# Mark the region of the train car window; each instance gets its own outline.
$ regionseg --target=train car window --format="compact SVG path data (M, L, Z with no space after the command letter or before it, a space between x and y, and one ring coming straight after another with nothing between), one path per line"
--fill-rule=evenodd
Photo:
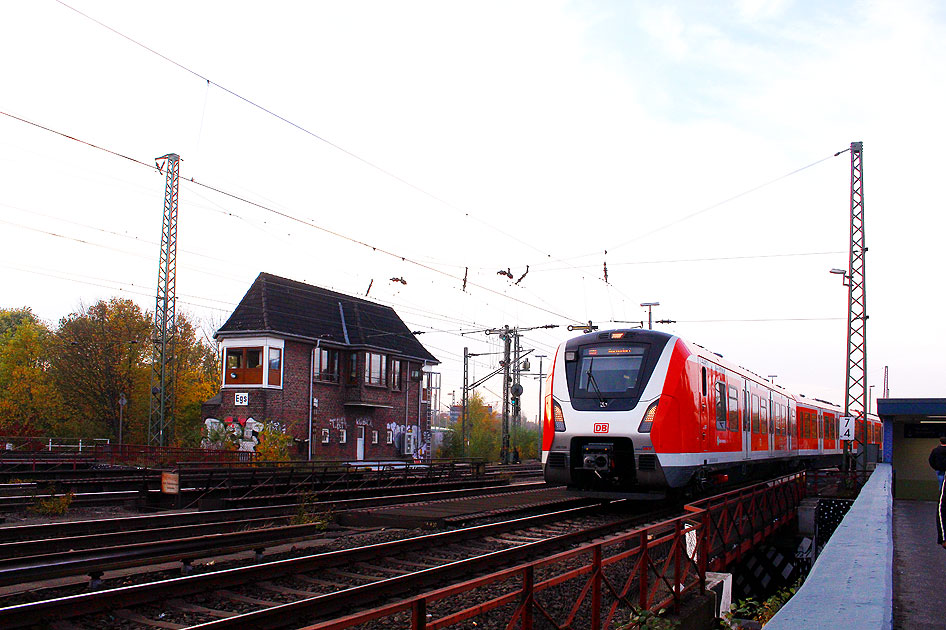
M764 434L768 433L768 413L767 404L762 404L760 410L760 433ZM761 401L764 403L767 401Z
M739 400L738 391L736 387L730 385L728 393L728 429L731 431L739 431L739 415L738 404Z
M701 375L702 395L705 397L707 394L707 372L706 367L701 367Z
M727 400L725 383L721 382L717 382L715 387L716 393L716 399L715 403L716 413L716 424L717 430L727 430L727 411L726 406Z
M759 433L759 415L760 399L758 395L752 393L751 400L751 419L752 433Z

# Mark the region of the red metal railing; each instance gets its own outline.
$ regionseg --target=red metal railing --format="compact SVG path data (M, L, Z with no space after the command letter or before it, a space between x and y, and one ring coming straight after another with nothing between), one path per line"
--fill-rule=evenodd
M805 473L797 473L768 482L701 500L685 506L685 511L697 513L705 512L709 525L706 535L710 570L719 570L739 560L754 547L796 516L798 506L806 493Z
M99 462L108 464L155 468L166 467L175 467L182 462L199 462L203 464L225 464L254 461L257 457L256 453L238 451L190 448L165 447L142 445L110 445L98 445L94 450L95 456Z
M871 471L850 470L848 471L808 471L806 475L807 495L814 496L840 498L855 498L871 474Z
M624 534L472 580L370 610L308 626L305 630L340 630L382 619L391 627L409 627L415 630L439 630L479 617L490 626L531 630L537 625L558 629L572 628L581 615L580 625L596 630L628 626L633 610L677 609L685 593L705 590L705 571L727 565L792 519L805 491L805 475L801 473L689 504L683 515Z

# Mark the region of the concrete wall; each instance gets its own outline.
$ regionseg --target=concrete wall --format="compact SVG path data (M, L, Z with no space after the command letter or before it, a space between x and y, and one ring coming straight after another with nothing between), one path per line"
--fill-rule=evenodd
M935 473L930 467L928 461L930 451L940 443L937 438L904 438L904 422L894 422L893 429L893 468L895 472L895 498L900 499L913 499L934 501L938 499L937 479Z
M892 469L889 464L879 464L819 556L803 586L781 610L765 626L766 630L796 630L812 628L830 628L834 630L890 630L892 626L893 594Z

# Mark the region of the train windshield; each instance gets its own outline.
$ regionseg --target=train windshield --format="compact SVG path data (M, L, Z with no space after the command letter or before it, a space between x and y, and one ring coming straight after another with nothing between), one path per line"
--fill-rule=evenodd
M646 346L642 344L600 344L581 348L576 394L594 397L620 397L637 388L645 355Z

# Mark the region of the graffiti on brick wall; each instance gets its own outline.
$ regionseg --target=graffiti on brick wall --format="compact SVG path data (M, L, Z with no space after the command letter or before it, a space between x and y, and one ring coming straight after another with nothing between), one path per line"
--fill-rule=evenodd
M205 419L204 424L205 425L201 441L201 447L211 449L223 449L234 446L238 451L253 452L259 443L259 431L263 428L263 424L251 418L238 418L228 417L221 420L210 418Z

